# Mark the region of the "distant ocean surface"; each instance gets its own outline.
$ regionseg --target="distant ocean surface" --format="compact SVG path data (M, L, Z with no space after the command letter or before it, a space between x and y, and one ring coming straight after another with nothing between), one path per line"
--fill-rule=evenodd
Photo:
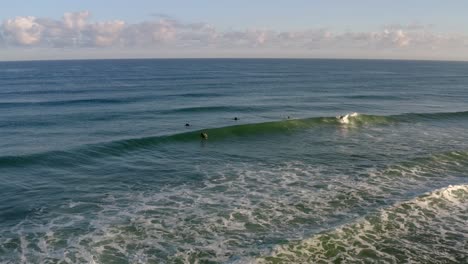
M174 60L127 60L0 62L0 263L427 263L468 263L468 62L351 60L224 59L178 59ZM201 140L201 132L208 134L208 139Z

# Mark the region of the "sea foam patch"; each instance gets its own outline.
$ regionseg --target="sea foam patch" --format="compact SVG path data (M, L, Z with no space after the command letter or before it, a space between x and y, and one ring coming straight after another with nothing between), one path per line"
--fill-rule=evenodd
M435 184L454 179L451 173L459 170L459 165L466 163L463 151L391 166L385 169L365 170L350 175L334 167L309 164L300 161L293 161L276 164L263 164L231 163L223 166L206 164L197 166L198 172L204 175L202 180L140 191L116 192L105 195L97 195L94 200L88 197L86 201L74 200L53 211L44 210L8 230L1 230L0 243L0 254L7 259L20 259L26 263L35 261L44 262L94 262L98 263L119 262L196 262L211 261L215 262L238 261L261 254L267 254L271 248L291 240L302 240L322 231L339 226L396 201L415 189L410 186L418 186L423 189ZM398 214L386 213L381 215L381 219L402 218L405 228L410 228L410 222ZM384 220L372 220L367 224L363 224L359 230L375 229L373 223ZM463 201L452 194L460 190L441 192L454 201ZM444 178L434 178L433 174L444 171L448 175ZM367 238L360 238L363 245ZM350 236L343 230L346 239ZM378 254L372 250L368 254ZM318 252L326 256L327 252ZM415 207L416 203L407 205Z
M277 247L269 256L259 258L254 262L261 263L332 263L336 262L357 263L368 262L391 263L463 263L468 259L468 254L466 253L468 228L466 216L468 212L468 185L454 185L428 193L406 202L400 203L353 223L322 233L311 238Z

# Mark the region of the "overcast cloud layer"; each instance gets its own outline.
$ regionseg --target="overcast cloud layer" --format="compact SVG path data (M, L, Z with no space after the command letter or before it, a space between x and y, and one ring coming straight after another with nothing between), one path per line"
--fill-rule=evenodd
M308 30L294 31L279 31L262 29L230 30L219 30L214 26L203 23L183 23L177 20L162 16L156 17L152 20L134 24L130 24L120 20L92 22L88 11L67 13L59 20L29 16L12 18L2 21L0 28L0 50L25 50L33 48L39 48L79 54L82 50L106 50L119 51L131 57L133 50L139 50L139 56L166 56L173 57L197 55L208 57L236 55L250 57L263 56L278 57L297 56L316 57L338 55L335 57L378 57L413 58L468 59L468 36L458 34L436 33L434 25L392 25L382 26L380 30L372 32L336 32L331 29L312 27ZM117 58L120 54L114 54Z

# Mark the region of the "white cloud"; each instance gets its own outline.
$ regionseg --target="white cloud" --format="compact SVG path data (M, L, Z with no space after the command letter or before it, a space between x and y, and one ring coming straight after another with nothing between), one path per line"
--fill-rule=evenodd
M378 44L379 44L383 47L395 47L402 48L407 47L410 45L411 41L411 37L404 31L400 29L391 30L387 29L386 29L381 32L372 34L372 37L374 41Z
M2 26L3 34L10 38L14 43L22 45L32 45L40 42L42 32L44 29L42 25L36 22L36 18L31 16L25 17L17 17L13 19L9 19L4 22Z
M96 23L89 26L89 30L90 38L92 39L92 43L96 46L102 47L115 45L120 37L120 35L125 26L125 22L123 21L117 20L115 21Z
M261 29L235 30L220 30L212 25L201 23L183 23L165 15L157 14L151 20L138 23L130 24L120 20L95 22L90 21L91 13L86 11L71 13L65 13L62 19L57 20L45 18L38 18L30 16L13 18L3 21L0 27L0 44L10 47L20 47L71 48L76 49L93 47L98 48L104 47L125 50L133 50L137 48L148 50L182 50L186 52L190 50L203 50L214 53L239 51L258 52L303 52L319 51L332 54L336 52L361 53L366 51L381 52L404 52L428 50L445 50L449 51L453 48L467 50L468 37L464 35L444 34L434 32L434 26L415 23L407 25L396 24L383 26L380 31L366 32L336 32L330 29L320 28L296 31L280 31Z
M65 13L63 17L63 24L65 28L72 30L82 30L86 27L87 23L87 19L91 16L89 11L80 11L82 12L69 13Z
M122 45L128 47L151 47L160 46L175 40L176 36L177 26L173 21L169 20L162 19L158 21L141 22L143 23L127 25L122 30L121 36L122 40Z

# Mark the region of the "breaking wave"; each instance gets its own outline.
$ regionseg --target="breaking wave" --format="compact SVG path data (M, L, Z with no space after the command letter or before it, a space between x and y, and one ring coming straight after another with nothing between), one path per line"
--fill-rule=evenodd
M358 127L373 125L383 125L394 124L400 122L410 122L439 119L463 119L468 118L468 112L454 112L450 113L407 114L388 116L369 115L356 113L352 113L336 117L318 117L303 119L292 119L270 122L237 125L217 128L210 128L194 131L170 135L126 139L87 145L73 149L67 150L51 151L26 155L6 156L0 156L0 167L5 166L21 166L27 164L39 162L50 162L55 163L59 161L66 165L73 161L82 162L90 159L109 156L119 156L131 151L154 147L161 144L170 143L196 142L201 140L200 135L201 132L207 133L210 141L215 141L226 140L238 137L252 137L261 135L264 138L270 135L281 134L292 134L295 132L319 126L337 126Z

